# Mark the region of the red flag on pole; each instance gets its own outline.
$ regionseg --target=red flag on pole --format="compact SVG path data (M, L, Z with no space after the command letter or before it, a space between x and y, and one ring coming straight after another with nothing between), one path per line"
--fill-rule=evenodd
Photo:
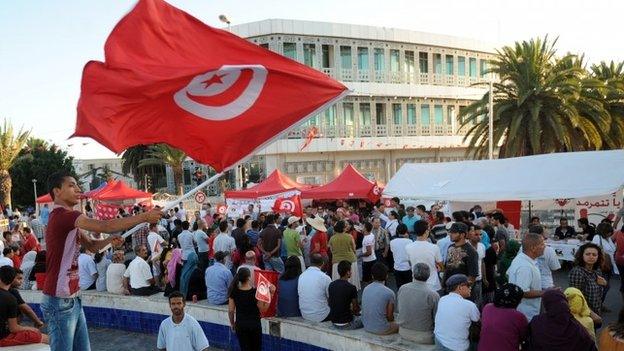
M226 169L266 145L291 127L301 123L343 97L349 92L345 86L318 71L260 47L226 31L209 27L190 15L160 0L141 0L116 26L105 43L105 62L90 61L83 70L82 90L78 106L75 136L91 137L117 153L136 144L165 143L184 151L195 160L210 165L218 171Z
M287 198L277 198L272 208L274 212L292 213L293 215L301 217L303 214L303 209L299 195L295 195Z
M312 126L308 131L307 136L306 134L306 139L300 149L300 151L301 151L308 147L316 136L318 132L318 130L316 126Z

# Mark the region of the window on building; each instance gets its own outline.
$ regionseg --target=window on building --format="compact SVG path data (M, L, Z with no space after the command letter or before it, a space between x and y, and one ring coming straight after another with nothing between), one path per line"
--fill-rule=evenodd
M376 124L379 125L386 125L385 107L385 103L377 103L375 104L376 114Z
M459 106L458 115L458 120L460 126L463 122L462 114L466 107L467 106Z
M267 43L260 44L260 47L262 47L268 50L269 49L269 45L268 43Z
M466 75L465 62L465 57L461 56L458 56L458 75L460 76L464 76Z
M304 64L310 67L311 67L315 68L317 64L316 63L316 48L315 44L303 44Z
M454 59L452 55L447 55L445 56L446 66L446 74L449 75L453 75L454 73Z
M406 72L409 74L413 74L415 71L414 52L412 51L405 51L404 70Z
M477 67L476 58L470 58L469 61L469 73L470 77L475 78L477 77Z
M447 108L447 123L448 125L452 125L453 123L453 119L455 115L455 107L452 105L448 105Z
M359 104L360 114L360 125L365 126L367 126L371 124L371 113L370 104L368 103L361 103Z
M421 125L425 126L429 126L430 122L430 108L429 104L422 104L421 107Z
M291 59L296 60L297 60L297 58L296 43L290 43L284 42L283 45L283 55Z
M488 64L487 60L481 59L480 62L480 75L482 78L485 77L486 74L488 69Z
M396 125L402 125L402 108L401 104L392 104L393 116L393 123Z
M379 48L375 48L374 51L374 66L376 71L384 71L385 69L385 64L384 49Z
M416 124L416 106L413 104L407 104L407 123L412 125Z
M333 68L334 66L334 57L333 59L334 47L331 45L322 45L321 50L322 48L322 67L325 68Z
M419 65L420 73L428 73L428 53L424 52L420 52L419 55Z
M399 70L399 54L400 56L399 50L391 49L390 52L390 68L391 72L398 72Z
M360 70L368 70L369 68L369 51L367 47L359 47L357 48L358 68Z
M443 106L441 105L435 105L434 108L434 120L436 125L441 125L444 123L443 112Z
M442 74L442 55L440 54L435 54L433 55L434 67L434 73L437 74Z
M352 68L351 47L349 46L340 46L340 54L341 68L344 69L350 69Z
M354 124L354 110L353 103L343 103L343 125L348 126L353 126Z
M326 126L335 126L335 124L336 106L332 104L332 106L325 110L324 113L325 121L324 121Z

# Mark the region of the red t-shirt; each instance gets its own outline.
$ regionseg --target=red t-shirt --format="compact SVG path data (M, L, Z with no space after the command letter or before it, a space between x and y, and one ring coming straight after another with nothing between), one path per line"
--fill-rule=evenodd
M76 220L82 214L78 211L71 210L58 206L53 208L50 214L47 229L45 234L46 250L46 278L43 293L50 296L66 298L71 297L79 290L78 264L80 231L75 225Z
M211 235L208 239L209 250L208 255L209 259L213 259L214 257L214 249L213 244L216 237L215 235Z
M328 240L327 238L327 234L324 232L317 231L314 235L311 240L310 250L313 251L317 243L319 244L319 253L324 256L327 256L328 253L327 248L327 244Z
M26 239L24 243L22 255L24 255L30 251L34 251L39 252L40 250L40 246L37 239L34 234L31 233Z

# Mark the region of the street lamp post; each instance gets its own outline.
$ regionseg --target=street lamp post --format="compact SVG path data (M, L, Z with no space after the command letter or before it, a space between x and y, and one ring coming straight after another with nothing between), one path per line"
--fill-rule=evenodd
M494 80L490 79L489 84L489 90L488 119L488 141L489 151L488 149L489 160L493 159L493 81Z
M229 33L230 31L230 25L231 23L227 16L223 14L222 14L218 17L220 21L227 24L227 27Z
M37 185L37 179L32 179L34 189L34 193L35 207L36 209L37 204L36 199L37 201L37 188L36 183Z

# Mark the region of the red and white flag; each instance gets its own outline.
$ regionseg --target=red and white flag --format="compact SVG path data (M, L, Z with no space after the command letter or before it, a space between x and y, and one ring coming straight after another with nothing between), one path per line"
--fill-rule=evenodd
M301 202L300 195L296 195L286 198L280 198L276 199L274 204L272 210L277 213L289 213L301 217L303 214L303 208Z
M272 284L270 282L263 274L257 271L254 273L258 275L257 282L256 294L255 296L257 300L267 303L271 303L271 299L270 288Z
M376 181L374 185L371 189L367 196L370 201L374 203L376 203L381 197L383 190L383 189Z
M227 213L228 206L224 204L218 204L216 208L216 213L220 215L226 215Z
M182 150L195 160L210 165L219 172L226 169L272 141L288 129L301 123L345 96L349 92L345 86L320 72L256 45L227 31L209 27L197 19L161 0L141 0L114 28L105 44L105 62L91 61L84 68L74 136L91 137L117 153L137 144L165 143Z

